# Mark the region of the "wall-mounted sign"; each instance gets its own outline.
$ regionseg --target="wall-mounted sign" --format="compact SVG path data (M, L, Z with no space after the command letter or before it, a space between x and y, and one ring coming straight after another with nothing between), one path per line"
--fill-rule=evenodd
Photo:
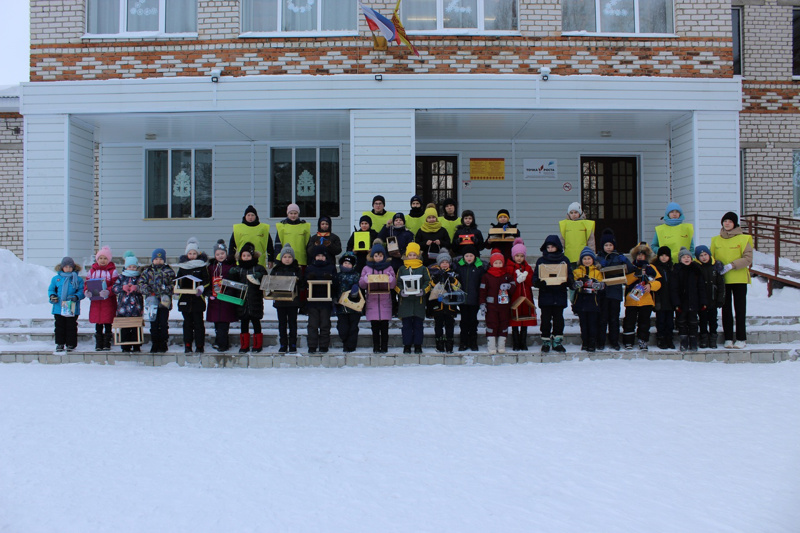
M562 186L562 187L565 192L569 192L572 190L572 186L570 182L565 182Z
M470 179L475 180L504 180L505 174L505 162L504 158L476 158L470 160Z
M557 164L557 160L553 159L523 159L523 179L528 180L554 180L558 178Z

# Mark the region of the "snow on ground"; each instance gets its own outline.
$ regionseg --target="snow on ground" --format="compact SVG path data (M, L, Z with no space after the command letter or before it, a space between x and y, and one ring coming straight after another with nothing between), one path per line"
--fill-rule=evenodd
M585 361L546 365L251 370L169 367L13 364L0 365L0 443L0 531L50 532L229 531L309 532L570 532L795 533L800 525L800 411L795 407L800 364L732 365L661 361Z

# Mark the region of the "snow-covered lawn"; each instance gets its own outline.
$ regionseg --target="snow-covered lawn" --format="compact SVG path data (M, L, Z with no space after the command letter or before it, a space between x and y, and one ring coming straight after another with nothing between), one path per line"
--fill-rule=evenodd
M0 365L0 532L266 531L273 532L566 532L795 533L800 529L800 416L797 404L800 363L730 365L659 361L585 361L546 365L313 369L217 370L177 367L12 364Z

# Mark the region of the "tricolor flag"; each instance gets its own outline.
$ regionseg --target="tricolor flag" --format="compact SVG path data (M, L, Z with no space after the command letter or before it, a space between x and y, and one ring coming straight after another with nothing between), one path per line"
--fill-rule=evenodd
M401 0L398 0L392 16L392 23L394 24L397 44L404 43L418 58L420 55L418 51L408 39L403 26L400 20L399 13L398 14Z
M397 31L394 24L390 20L383 16L373 9L365 6L359 1L359 5L366 18L367 23L371 31L379 31L382 36L388 41L395 40Z

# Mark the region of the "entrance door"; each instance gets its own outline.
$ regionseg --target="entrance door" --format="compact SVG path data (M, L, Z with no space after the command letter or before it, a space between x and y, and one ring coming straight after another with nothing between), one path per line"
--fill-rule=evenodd
M423 198L423 208L428 203L435 203L438 209L444 199L449 198L456 200L456 190L457 156L416 156L416 194Z
M638 229L637 158L616 156L606 157L590 157L581 157L581 203L587 218L596 221L595 235L599 252L599 242L604 228L611 228L615 233L618 251L626 253L639 242Z

